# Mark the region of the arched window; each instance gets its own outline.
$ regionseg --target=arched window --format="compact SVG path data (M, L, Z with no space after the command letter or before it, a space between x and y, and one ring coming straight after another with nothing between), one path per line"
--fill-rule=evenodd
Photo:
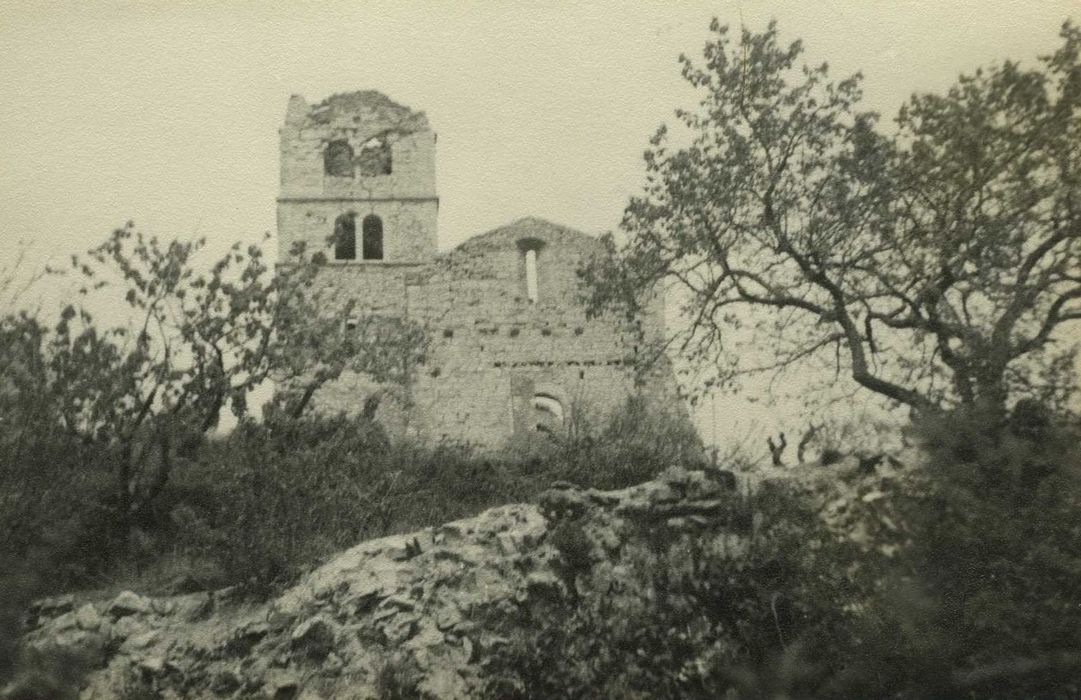
M559 400L549 394L536 393L532 401L535 428L538 432L553 433L559 432L564 426L565 418L563 405Z
M335 260L356 260L356 245L355 214L348 213L338 216L335 222L334 240Z
M365 217L362 223L362 254L364 260L383 260L383 225L381 219L377 216L373 214Z
M365 143L361 148L357 163L360 176L366 177L392 174L392 157L390 145L384 138L376 137Z
M353 163L354 153L352 148L346 140L336 140L328 143L324 153L324 170L326 175L338 177L353 177L354 161Z

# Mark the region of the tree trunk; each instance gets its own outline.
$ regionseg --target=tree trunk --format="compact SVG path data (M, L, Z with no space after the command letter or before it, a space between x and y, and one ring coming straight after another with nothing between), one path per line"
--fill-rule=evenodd
M1005 368L991 367L977 373L975 391L971 406L973 413L983 424L987 432L993 434L997 433L1005 423L1006 415L1007 391L1005 385Z

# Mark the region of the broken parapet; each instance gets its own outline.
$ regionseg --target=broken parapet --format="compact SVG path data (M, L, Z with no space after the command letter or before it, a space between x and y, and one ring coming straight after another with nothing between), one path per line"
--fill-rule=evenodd
M360 129L361 138L379 133L392 131L404 135L430 129L425 112L416 111L395 102L378 91L364 90L334 94L307 110L306 118L311 126L327 126L334 129ZM293 96L302 100L303 96ZM294 102L291 97L290 108Z
M435 197L434 148L435 138L425 114L396 103L377 91L365 90L334 95L311 107L300 94L289 99L285 121L281 130L281 181L283 197L311 197L355 193L359 198L412 197ZM384 178L381 183L372 178Z

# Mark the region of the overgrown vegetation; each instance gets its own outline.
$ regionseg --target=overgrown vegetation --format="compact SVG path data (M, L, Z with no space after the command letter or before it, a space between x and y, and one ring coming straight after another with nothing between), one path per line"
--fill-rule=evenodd
M765 528L751 533L747 553L732 557L699 541L683 541L630 561L629 576L610 581L584 564L581 535L564 523L552 534L563 561L565 596L533 618L491 663L490 697L772 697L1078 697L1081 648L1077 577L1081 570L1081 435L1068 401L1076 395L1076 349L1066 329L1081 320L1080 279L1081 31L1067 22L1059 49L1031 69L1008 62L965 76L946 95L916 95L901 109L893 136L877 131L877 115L860 111L860 75L830 83L826 66L799 66L802 44L779 45L775 24L759 35L744 29L737 42L715 21L702 66L683 58L683 76L704 94L698 109L677 112L688 139L658 131L646 155L647 185L624 216L625 245L607 239L609 255L582 271L593 289L592 310L636 314L644 294L670 284L677 289L685 321L670 340L705 378L704 387L733 388L743 376L817 366L833 382L843 372L865 389L912 410L926 462L888 494L889 514L864 503L851 533L836 533L810 511L806 495L771 490L756 505ZM819 428L824 463L837 462L836 438ZM787 441L768 441L776 465ZM878 461L868 459L855 472L872 474Z
M511 443L500 457L505 461L521 464L524 469L581 486L614 489L644 481L673 464L693 466L702 464L705 458L704 447L688 415L664 407L640 394L628 395L628 399L604 421L598 421L579 407L573 408L573 423L564 434L550 435L539 433L521 437L520 441Z
M662 126L646 151L646 187L628 206L621 226L628 237L621 247L609 236L608 255L583 272L593 286L593 309L636 313L646 291L669 287L678 295L684 323L674 325L673 347L706 375L703 384L728 389L748 375L807 368L829 378L844 374L862 388L922 413L958 405L981 408L993 423L1021 396L1058 399L1073 382L1075 350L1068 332L1081 321L1081 280L1076 273L1081 251L1081 29L1065 23L1060 47L1031 68L1009 61L965 75L945 95L915 95L899 110L893 134L880 130L877 115L861 109L860 74L831 82L826 64L801 65L802 43L780 44L776 24L759 34L744 28L737 38L716 21L701 64L683 56L683 76L703 97L697 108L677 110L680 128L673 139Z
M660 133L647 158L649 189L626 212L630 244L585 274L595 285L594 307L633 311L643 292L672 277L685 286L688 358L720 369L710 381L727 384L742 373L787 368L823 354L865 388L912 408L923 462L854 511L859 538L825 523L807 493L775 484L750 496L748 525L734 550L707 536L667 539L644 532L619 569L594 565L589 538L572 519L549 532L563 591L524 610L510 641L482 660L491 698L1079 697L1081 664L1081 425L1067 407L1075 396L1073 354L1061 329L1080 319L1078 195L1081 33L1067 24L1062 47L1032 71L1007 63L962 79L945 97L915 97L900 115L896 140L877 134L873 116L858 111L858 78L828 84L824 67L797 71L801 46L778 47L775 27L760 35L744 32L738 50L719 26L702 70L685 61L685 77L708 92L703 115L682 114L695 139L687 149L669 152ZM104 328L74 304L50 327L25 313L0 316L0 684L17 668L19 619L31 598L72 589L132 587L156 594L236 586L250 595L266 595L332 553L366 538L439 524L498 504L530 500L556 480L609 489L644 481L671 464L702 465L702 448L685 416L659 413L635 396L609 422L593 424L579 411L570 430L485 456L459 444L390 443L367 409L354 417L313 415L314 392L349 369L389 382L404 381L426 346L419 329L389 319L363 318L344 331L351 304L319 314L318 260L303 256L272 272L258 247L235 249L201 275L192 264L200 244L161 244L127 226L74 265L92 288L119 279L137 322L130 328ZM731 330L749 322L750 340L775 355L754 368L726 362ZM414 668L393 662L377 675L385 697L413 697L419 681ZM820 468L838 468L848 432L819 422ZM258 423L248 412L247 395L269 377L286 387ZM46 677L75 669L54 659L26 659ZM240 421L231 435L211 435L225 409ZM877 468L871 459L840 478L861 478ZM67 693L75 681L63 678L40 695ZM784 448L769 442L779 466Z
M636 483L691 452L695 445L681 444L672 436L638 458L628 447L639 433L650 434L645 412L602 426L581 451L552 446L542 457L530 452L483 455L462 444L389 443L377 424L363 417L305 415L300 418L272 410L264 423L246 419L228 436L197 441L170 473L170 479L134 526L116 510L113 494L114 464L108 446L87 444L62 430L36 430L28 443L4 443L0 475L0 526L7 535L0 544L0 556L6 564L0 581L6 592L0 607L5 632L0 637L0 679L14 669L20 620L32 598L77 589L103 589L103 594L125 588L160 594L214 589L235 584L252 597L270 595L328 556L364 539L419 529L475 514L498 504L529 501L557 480L571 477L584 486L620 487ZM593 474L583 466L586 458L608 466ZM578 463L564 461L568 454L577 455Z
M561 553L567 550L565 595L535 608L517 625L513 642L487 661L490 698L710 698L723 697L754 698L935 698L1077 697L1081 652L1081 619L1076 585L1081 559L1081 457L1077 452L1078 426L1022 421L990 444L982 423L962 414L921 427L929 454L928 470L918 470L889 497L897 521L891 523L889 541L861 543L825 526L804 494L779 484L756 494L752 505L763 526L749 534L745 550L735 555L707 537L654 542L654 549L629 554L618 577L609 568L591 572L580 535L566 522L552 534ZM883 513L869 509L864 518L875 521Z

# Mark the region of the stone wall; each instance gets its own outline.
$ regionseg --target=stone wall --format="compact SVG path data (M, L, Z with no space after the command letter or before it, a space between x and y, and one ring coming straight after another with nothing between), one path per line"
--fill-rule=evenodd
M422 319L433 341L432 359L417 377L414 396L424 429L430 436L454 436L484 444L500 442L514 433L535 429L533 398L538 395L550 397L562 404L565 424L586 413L596 420L620 405L634 390L634 369L640 342L633 325L586 318L576 270L599 251L599 243L589 236L537 219L524 219L474 238L432 264L423 284L410 289L410 318ZM525 244L537 250L537 300L532 302L526 295L522 258ZM647 329L655 339L663 329L659 318L648 318Z
M436 254L435 137L424 116L392 102L377 92L339 94L311 108L298 96L292 97L281 136L282 190L278 202L279 254L284 257L296 241L305 241L311 250L325 250L330 260L320 282L335 302L356 301L358 313L391 314L423 325L431 341L428 361L417 369L409 386L386 395L378 416L392 434L461 440L493 448L517 434L565 430L587 418L597 423L635 392L643 392L668 408L681 410L670 370L664 362L637 387L635 367L646 354L646 346L665 337L663 299L654 299L647 312L634 322L586 318L577 270L602 249L595 238L537 218L526 218L475 237L446 254ZM350 213L379 216L383 223L384 260L334 261L330 241L337 216ZM376 386L364 377L347 375L315 396L315 406L322 411L357 411ZM390 150L390 172L373 173L359 153L374 140ZM527 282L527 256L535 256L536 298L531 300ZM331 165L323 160L329 149L341 149L341 158Z
M310 252L324 251L332 265L365 265L414 264L429 260L434 253L437 212L436 200L414 201L367 200L310 197L284 200L279 200L277 221L280 250L288 252L295 242L304 242ZM355 214L359 240L361 223L366 215L375 214L381 219L383 226L384 261L334 261L330 238L334 232L335 220L342 214Z
M290 101L285 124L280 130L281 191L278 200L279 251L288 252L295 241L305 241L311 250L331 250L326 241L334 231L334 221L340 214L356 213L359 221L368 214L377 214L384 222L385 262L424 262L436 252L436 218L438 206L435 182L435 134L430 129L425 115L394 103L375 91L335 95L310 109L301 96L294 95ZM390 151L390 173L365 174L361 155L372 140L382 142ZM329 144L346 143L353 154L349 176L327 175L324 160Z

